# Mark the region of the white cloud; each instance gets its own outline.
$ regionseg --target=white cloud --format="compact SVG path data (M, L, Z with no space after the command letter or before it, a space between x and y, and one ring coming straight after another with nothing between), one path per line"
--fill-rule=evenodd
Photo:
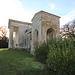
M55 4L50 4L50 8L53 10L55 8Z
M75 9L73 10L66 15L61 17L60 20L60 26L61 26L69 22L69 21L73 21L71 20L75 19Z
M6 25L7 27L8 23L8 20L9 18L12 19L24 21L31 22L31 18L32 18L34 13L33 12L29 12L25 11L20 1L18 0L0 0L0 27L2 25Z

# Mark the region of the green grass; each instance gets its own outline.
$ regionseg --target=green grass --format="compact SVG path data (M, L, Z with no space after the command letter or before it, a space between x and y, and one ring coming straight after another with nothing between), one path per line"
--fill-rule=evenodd
M33 56L29 53L27 51L21 50L12 50L0 49L0 75L48 75L44 69L44 65L40 63L35 61L34 56Z

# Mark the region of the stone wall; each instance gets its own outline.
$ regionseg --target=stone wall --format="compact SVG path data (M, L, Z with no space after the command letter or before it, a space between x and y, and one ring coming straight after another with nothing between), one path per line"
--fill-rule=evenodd
M50 28L54 30L56 34L56 37L60 36L59 35L59 28L60 30L59 25L59 18L61 18L55 15L44 12L42 12L42 28L41 32L42 36L41 34L42 38L42 43L45 39L46 42L47 36L47 30Z
M36 14L32 20L32 26L33 24L32 31L32 42L33 42L32 46L33 46L37 43L36 42L35 38L38 38L38 44L41 40L41 14L39 13L37 14ZM38 36L39 37L35 36L37 31L38 35Z

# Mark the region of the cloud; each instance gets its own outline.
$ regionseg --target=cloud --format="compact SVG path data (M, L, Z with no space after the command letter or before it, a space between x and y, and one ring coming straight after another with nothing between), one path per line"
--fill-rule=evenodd
M2 25L6 25L7 27L8 23L8 20L9 18L12 19L24 21L31 22L31 18L33 17L34 12L29 12L25 11L25 10L22 5L22 3L18 0L0 0L0 27Z
M66 15L61 17L60 20L60 26L61 26L69 22L70 21L74 20L75 18L75 9L74 9Z
M55 4L50 4L51 11L52 10L55 8Z

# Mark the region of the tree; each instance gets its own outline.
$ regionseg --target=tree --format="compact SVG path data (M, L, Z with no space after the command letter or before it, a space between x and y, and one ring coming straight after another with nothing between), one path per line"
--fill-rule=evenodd
M7 32L6 27L7 26L1 26L0 29L0 37L6 37Z
M73 40L75 39L75 18L74 20L69 22L62 27L64 28L61 28L60 34L62 38L69 38Z
M8 46L8 38L6 37L7 33L7 32L6 28L7 30L6 26L1 26L0 29L0 48L7 48Z

